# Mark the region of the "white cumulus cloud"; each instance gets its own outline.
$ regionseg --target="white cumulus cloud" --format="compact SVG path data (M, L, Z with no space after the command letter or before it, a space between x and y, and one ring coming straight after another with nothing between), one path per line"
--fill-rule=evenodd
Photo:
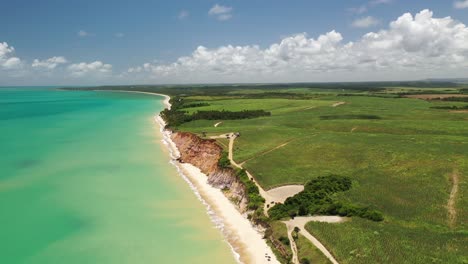
M212 16L215 16L218 20L223 21L224 21L228 20L232 18L232 12L233 8L231 7L216 4L209 10L208 14Z
M468 8L468 0L465 0L461 1L455 1L454 3L454 7L457 9L463 9Z
M371 16L366 16L368 17L359 18L355 20L352 22L352 26L358 28L367 28L378 25L379 24L379 20Z
M58 65L67 63L68 61L62 56L55 56L45 60L41 60L35 59L32 64L31 66L34 68L42 68L51 70L56 68Z
M366 12L367 12L368 9L366 5L362 5L358 7L354 7L347 9L352 13L358 14L362 14Z
M103 76L110 74L112 71L112 65L110 64L106 64L100 61L93 61L95 62L87 63L83 62L75 64L72 64L68 66L68 70L71 74L72 76L77 77L82 77L87 75L91 75L96 77Z
M392 0L373 0L368 3L371 5L375 5L388 4L392 2Z
M189 17L189 12L186 10L181 10L177 16L177 17L179 20L183 20Z
M8 45L8 43L4 42L0 42L0 68L11 69L17 68L21 66L21 60L18 58L13 56L15 50L14 47Z
M468 28L463 24L449 17L435 18L431 10L424 10L414 15L407 12L391 23L387 29L368 33L355 42L344 42L341 33L332 31L312 39L304 33L294 35L286 38L263 49L256 45L236 46L229 45L211 49L200 45L190 56L182 57L170 64L145 64L128 70L128 74L137 73L147 73L150 77L163 81L189 82L232 81L313 81L328 76L337 81L336 77L351 79L371 79L381 73L384 78L417 78L432 72L448 74L463 72L468 65Z
M91 35L86 31L82 30L81 30L79 31L78 31L77 35L80 37L86 37Z

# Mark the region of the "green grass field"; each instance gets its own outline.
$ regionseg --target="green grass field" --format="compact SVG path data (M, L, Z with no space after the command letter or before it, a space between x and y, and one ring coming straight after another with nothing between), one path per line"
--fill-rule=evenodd
M467 102L429 101L399 97L401 93L433 93L454 94L467 87L449 83L446 87L437 83L354 84L346 84L274 85L259 85L206 87L198 86L193 88L181 87L139 87L144 91L152 91L181 96L189 103L206 103L210 106L182 109L189 112L216 110L238 111L247 110L263 110L271 112L271 116L237 120L197 120L180 125L175 129L209 136L238 131L241 136L235 140L234 159L248 170L265 189L293 183L302 184L319 176L334 174L350 177L354 186L348 191L336 194L339 199L360 205L368 205L384 214L384 222L374 222L354 217L350 221L341 224L309 223L306 228L323 243L340 263L468 263L468 201L467 197L468 185L466 179L468 172L468 112L430 108L436 106L467 106ZM308 241L299 238L300 255L310 256L313 263L322 261ZM281 222L272 222L273 235L278 238L286 235L286 228ZM450 209L448 205L454 182L458 182L458 189ZM220 145L227 149L227 139L219 139ZM455 213L456 217L449 218L449 209ZM223 122L217 127L213 127L217 122ZM346 103L333 107L337 102Z
M296 241L296 243L298 251L298 258L300 262L303 259L307 259L310 263L319 264L328 264L333 263L327 259L323 253L310 243L310 241L300 234L298 234L298 238Z
M309 100L217 98L190 98L211 104L204 107L185 109L191 112L202 110L228 110L233 111L262 109L271 112L273 116L242 120L224 120L218 127L214 128L215 121L200 120L184 124L177 129L198 133L219 134L229 132L240 132L241 136L235 142L234 159L252 173L265 189L292 183L304 183L313 178L324 175L335 174L351 177L354 182L351 190L340 195L345 199L358 204L369 205L383 212L386 220L381 224L358 219L342 225L330 225L314 223L313 234L324 241L342 263L460 263L468 262L468 237L466 231L468 202L465 196L468 187L464 178L468 173L468 113L453 113L446 110L434 109L430 106L453 105L466 105L458 102L428 102L423 100L391 97L357 96L341 96L327 92ZM455 224L449 227L447 205L452 185L451 176L454 171L458 171L460 182L455 204L457 215ZM347 103L333 108L335 102ZM369 120L368 116L374 116L379 118Z

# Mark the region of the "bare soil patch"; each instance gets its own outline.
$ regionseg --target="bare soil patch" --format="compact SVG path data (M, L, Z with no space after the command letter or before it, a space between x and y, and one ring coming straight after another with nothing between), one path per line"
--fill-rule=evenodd
M334 107L338 107L338 106L346 104L346 102L339 102L335 103L331 106Z
M459 178L460 176L458 170L454 170L452 174L451 175L452 188L450 194L447 206L448 212L448 217L449 225L452 229L456 224L457 213L456 208L456 197L458 192L459 182Z
M291 197L300 192L304 190L304 186L302 185L285 185L287 186L283 186L272 189L267 191L268 194L271 198L275 202L283 203L287 198Z

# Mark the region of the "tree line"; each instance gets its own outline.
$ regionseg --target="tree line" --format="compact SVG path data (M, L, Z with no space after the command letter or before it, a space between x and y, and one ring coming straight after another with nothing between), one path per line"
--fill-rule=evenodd
M171 109L166 109L161 112L161 116L165 121L168 128L173 128L178 126L184 123L196 120L228 120L247 119L259 117L264 116L270 116L272 112L268 112L263 110L241 110L243 111L211 110L197 111L191 114L190 115L187 111L179 110L184 108L184 99L177 97L175 97L170 100L171 105Z

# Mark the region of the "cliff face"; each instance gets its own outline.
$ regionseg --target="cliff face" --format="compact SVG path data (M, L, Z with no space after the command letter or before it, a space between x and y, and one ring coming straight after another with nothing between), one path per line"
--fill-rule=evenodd
M180 157L179 161L183 163L189 163L199 168L202 172L208 176L208 183L213 186L225 190L226 196L237 204L241 212L245 211L247 203L246 193L244 185L239 180L236 176L234 170L229 168L222 168L218 167L218 161L222 154L222 148L217 144L215 140L207 139L202 139L191 133L183 132L172 133L172 139L178 148L180 153Z

